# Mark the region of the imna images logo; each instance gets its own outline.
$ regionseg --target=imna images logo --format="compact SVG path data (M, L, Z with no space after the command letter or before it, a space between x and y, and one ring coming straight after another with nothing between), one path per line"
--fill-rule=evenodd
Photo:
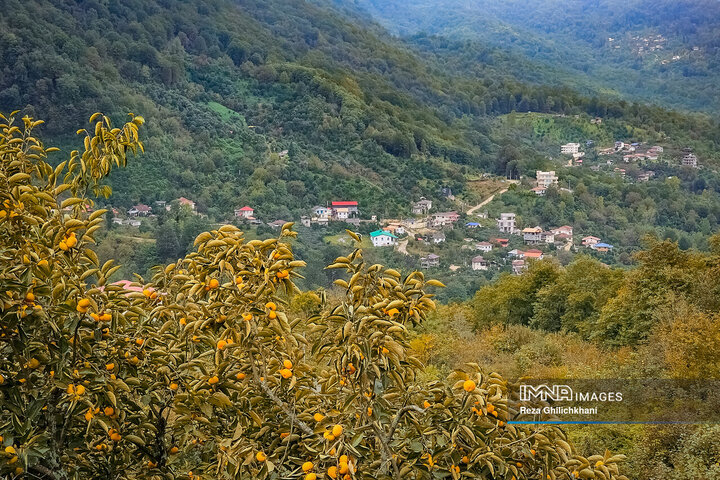
M535 400L544 401L573 401L573 391L571 387L567 385L554 385L550 386L546 384L536 385L529 385L525 384L520 386L520 391L519 393L521 401L531 401Z

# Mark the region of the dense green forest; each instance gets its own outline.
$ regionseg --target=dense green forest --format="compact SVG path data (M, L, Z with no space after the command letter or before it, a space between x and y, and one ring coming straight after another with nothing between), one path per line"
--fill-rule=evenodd
M509 54L534 61L575 87L584 90L593 90L605 96L624 96L679 108L717 112L720 107L714 88L720 74L720 44L718 40L718 20L720 16L720 4L713 0L658 1L640 0L625 1L613 0L589 1L561 0L541 0L533 2L530 9L527 2L516 0L497 2L482 0L425 0L409 3L396 0L338 0L341 4L363 10L397 34L410 37L423 50L437 51L439 46L443 54L472 62L483 61L490 47L499 47ZM450 48L428 39L427 34L457 39Z
M147 156L143 163L111 178L119 206L127 207L139 201L170 200L181 195L194 198L200 210L220 219L241 204L261 205L264 217L286 217L332 199L353 198L368 212L392 214L406 212L411 198L438 195L438 186L447 185L462 193L466 173L479 170L505 173L504 161L498 155L500 140L492 132L493 116L517 110L610 116L655 131L682 137L690 134L706 145L717 141L718 126L705 118L685 116L652 107L580 95L565 87L536 85L516 79L501 62L470 73L413 53L406 44L358 16L349 17L324 5L283 1L234 3L228 0L215 0L199 4L185 2L5 1L0 26L0 52L3 70L0 79L0 111L18 108L46 119L49 138L66 147L71 140L57 135L99 109L120 120L126 111L142 112L148 120ZM275 155L289 149L287 157Z

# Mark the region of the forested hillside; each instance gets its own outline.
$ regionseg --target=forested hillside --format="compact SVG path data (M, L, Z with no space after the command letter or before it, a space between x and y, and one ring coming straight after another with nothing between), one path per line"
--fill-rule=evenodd
M0 53L3 65L0 80L0 111L19 109L47 119L46 133L63 146L70 141L59 134L99 109L119 119L124 111L142 112L149 120L146 161L112 177L119 207L192 195L200 210L220 218L241 204L263 205L264 214L278 218L296 214L315 204L338 198L357 198L366 211L390 214L406 211L410 197L436 196L440 185L450 185L457 192L464 190L465 173L478 170L505 173L497 154L499 140L491 134L491 117L517 109L610 116L682 137L692 132L701 144L716 138L717 126L701 118L693 119L664 111L602 99L582 97L567 88L526 84L514 78L505 67L510 61L489 62L471 72L414 53L367 20L332 10L328 5L281 0L234 3L229 0L182 2L13 1L5 0L0 21ZM288 149L287 157L274 155Z
M421 33L435 34L454 39L461 38L471 42L455 47L455 55L475 55L486 50L488 46L499 47L554 69L557 75L576 87L594 90L604 95L619 95L674 107L717 112L720 106L713 90L720 74L718 32L720 4L713 0L689 1L604 0L600 1L543 0L532 3L531 9L525 1L445 0L423 0L418 2L359 0L351 4L366 11L396 33L405 36ZM420 35L420 44L424 46L424 35Z

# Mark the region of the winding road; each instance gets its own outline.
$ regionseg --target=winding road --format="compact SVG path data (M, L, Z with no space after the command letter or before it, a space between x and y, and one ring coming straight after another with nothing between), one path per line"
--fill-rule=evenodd
M495 196L500 195L504 193L508 190L508 187L506 187L501 190L491 195L480 203L472 207L468 210L467 210L466 214L469 215L473 214L475 211L491 202L495 197Z

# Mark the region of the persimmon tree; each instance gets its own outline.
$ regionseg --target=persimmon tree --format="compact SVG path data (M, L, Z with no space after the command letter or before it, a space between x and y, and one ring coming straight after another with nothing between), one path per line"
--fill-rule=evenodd
M359 248L327 267L347 272L344 279L336 281L341 300L330 302L320 297L316 314L292 315L286 307L299 290L294 283L305 263L294 258L290 239L297 235L287 223L277 238L247 241L236 227L227 225L197 236L194 252L130 286L109 282L117 268L111 261L101 265L93 249L95 232L102 226L104 210L92 211L90 195L109 195L101 180L115 167L124 166L128 154L143 150L137 134L143 118L135 117L118 129L100 115L92 116L93 131L82 130L84 149L53 168L46 158L48 150L31 133L38 123L26 117L18 127L13 113L0 124L0 385L0 475L53 479L197 479L280 478L314 480L405 478L565 479L570 478L623 479L617 468L623 456L580 457L557 426L521 427L506 423L516 415L509 384L497 374L484 374L472 363L442 382L421 383L416 377L423 366L409 347L408 329L422 321L435 304L429 291L442 285L418 272L406 274L366 262Z

